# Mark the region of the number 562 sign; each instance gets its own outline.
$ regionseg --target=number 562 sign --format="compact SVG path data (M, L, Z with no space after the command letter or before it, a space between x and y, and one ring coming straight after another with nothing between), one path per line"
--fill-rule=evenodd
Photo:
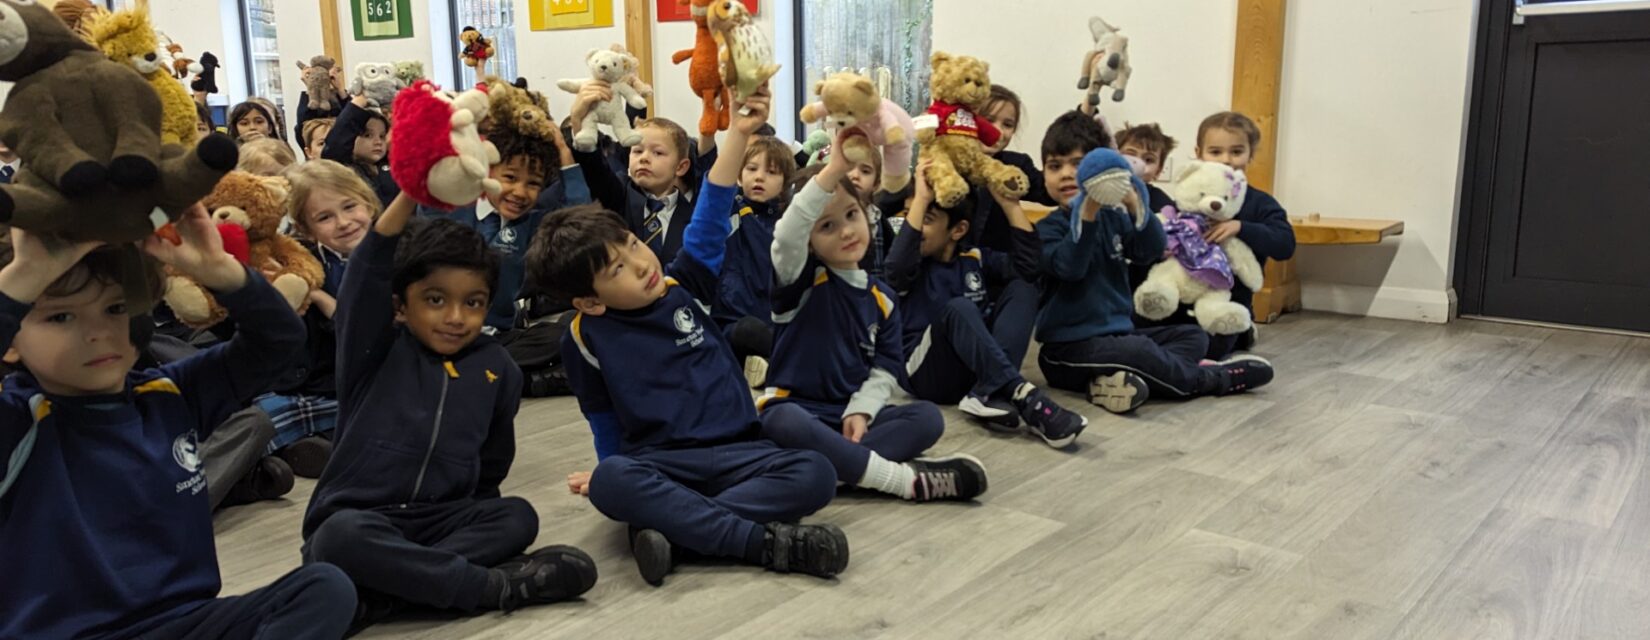
M366 40L408 38L413 36L411 20L410 0L351 0L351 9L355 40Z

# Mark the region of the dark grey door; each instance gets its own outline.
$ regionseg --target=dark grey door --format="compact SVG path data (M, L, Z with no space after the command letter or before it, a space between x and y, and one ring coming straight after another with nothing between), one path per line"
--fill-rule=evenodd
M1483 0L1464 204L1465 221L1458 284L1464 313L1607 328L1650 331L1650 2L1639 0L1591 0L1518 3L1514 0Z

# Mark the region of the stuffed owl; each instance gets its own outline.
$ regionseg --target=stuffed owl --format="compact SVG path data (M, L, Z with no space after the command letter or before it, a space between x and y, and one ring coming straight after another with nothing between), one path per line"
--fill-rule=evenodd
M361 63L356 65L354 77L351 82L349 90L351 95L363 95L367 97L370 107L381 109L389 108L392 104L397 92L402 88L397 77L395 65L388 63Z

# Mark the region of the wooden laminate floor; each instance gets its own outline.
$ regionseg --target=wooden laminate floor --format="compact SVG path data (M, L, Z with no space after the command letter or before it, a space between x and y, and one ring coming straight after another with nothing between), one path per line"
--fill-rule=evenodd
M1650 340L1469 321L1431 325L1306 313L1263 327L1258 352L1275 362L1280 379L1259 392L1229 398L1149 404L1132 417L1114 417L1068 393L1057 396L1092 420L1074 451L1053 451L1031 437L994 437L947 407L948 431L935 451L969 451L984 460L992 488L977 504L917 504L847 493L812 519L839 524L849 535L853 562L838 581L778 575L739 565L685 566L655 590L640 579L623 541L624 529L566 491L564 477L595 462L588 431L572 399L527 401L518 417L518 457L504 490L534 502L543 523L537 544L576 544L596 557L602 579L581 602L462 619L427 617L373 627L363 637L388 638L1245 638L1650 638ZM299 525L313 482L302 480L287 500L230 509L217 516L219 556L227 594L255 589L298 565ZM1026 375L1040 382L1033 358Z

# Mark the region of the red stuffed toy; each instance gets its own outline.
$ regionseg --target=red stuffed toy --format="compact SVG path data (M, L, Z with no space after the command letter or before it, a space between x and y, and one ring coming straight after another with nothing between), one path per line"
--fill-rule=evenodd
M499 182L488 177L489 167L501 160L495 145L480 138L477 123L488 113L489 101L486 91L476 88L454 96L440 91L429 80L421 80L396 95L393 108L396 118L390 150L391 173L406 194L420 204L447 210L473 203L484 193L497 196L501 188Z

